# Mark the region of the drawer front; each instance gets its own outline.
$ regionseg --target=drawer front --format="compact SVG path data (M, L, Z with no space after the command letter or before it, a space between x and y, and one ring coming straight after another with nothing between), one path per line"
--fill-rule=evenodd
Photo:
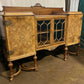
M68 21L67 32L66 45L72 45L76 44L80 42L81 31L82 27L82 14L80 15L72 14L74 15L69 15L68 17Z
M4 17L5 23L6 36L7 40L7 44L8 52L11 57L13 56L17 56L15 57L22 55L22 57L30 56L31 55L35 54L35 40L34 25L34 17L32 16L13 16L9 17Z

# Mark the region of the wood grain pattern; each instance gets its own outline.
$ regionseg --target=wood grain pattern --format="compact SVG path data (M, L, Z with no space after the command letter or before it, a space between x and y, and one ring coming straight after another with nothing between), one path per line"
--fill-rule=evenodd
M68 20L67 25L68 23L67 28L67 34L66 38L67 36L66 41L66 45L73 45L79 43L80 43L81 30L82 26L82 19L83 15L79 13L80 14L76 14L75 11L73 14L69 14L68 16Z
M24 16L28 15L26 16L31 15L35 15L31 12L17 12L19 13L15 12L4 12L4 15L7 16L18 16L19 15L23 16L26 15Z
M9 16L11 17L7 17L3 18L6 20L4 21L9 21L12 23L10 25L6 26L6 31L7 39L8 47L8 51L13 51L14 52L13 55L9 56L9 60L12 56L18 57L16 56L22 55L26 55L27 54L26 58L27 56L28 58L28 54L31 53L32 53L33 56L35 53L35 41L34 43L35 37L33 27L34 22L33 24L34 18L33 16L17 16L13 17ZM13 60L15 59L10 59Z

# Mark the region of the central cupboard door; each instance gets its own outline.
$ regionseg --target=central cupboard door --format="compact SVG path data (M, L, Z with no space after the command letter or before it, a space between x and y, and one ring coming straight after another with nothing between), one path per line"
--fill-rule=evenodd
M56 45L60 44L61 45L65 43L65 37L66 31L65 33L66 29L66 20L67 20L65 15L54 15L56 16L51 15L49 16L37 16L36 19L36 33L37 31L36 37L37 37L36 41L37 45L36 43L37 47L38 48L42 48L43 47L44 48L51 45Z

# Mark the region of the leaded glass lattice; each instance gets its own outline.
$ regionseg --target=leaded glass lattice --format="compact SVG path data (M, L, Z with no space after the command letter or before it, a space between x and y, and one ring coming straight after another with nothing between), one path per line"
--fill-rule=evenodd
M58 20L54 20L54 41L56 42L60 41L64 41L64 31L65 23L65 19L60 19Z
M45 45L50 43L50 20L40 20L42 21L37 21L37 33L38 45L39 46Z

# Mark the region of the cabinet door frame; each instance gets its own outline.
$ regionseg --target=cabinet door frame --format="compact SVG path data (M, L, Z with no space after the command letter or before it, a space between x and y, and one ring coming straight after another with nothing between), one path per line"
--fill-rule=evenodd
M64 41L54 42L53 43L53 44L62 43L62 42L65 43L66 39L66 37L67 33L66 35L67 29L67 16L63 16L65 17L55 17L54 20L59 19L57 20L65 19L65 23L64 32ZM54 34L54 33L53 32L53 34Z
M82 12L69 12L69 16L68 14L67 18L68 16L67 20L68 24L67 27L67 31L66 42L66 46L69 46L74 45L80 43L80 39L82 26L82 16L83 18Z
M35 25L36 37L36 48L44 47L45 47L51 44L51 38L50 39L50 44L45 44L47 45L41 46L39 47L38 44L37 31L37 21L48 20L50 20L50 25L51 23L52 18L47 19L49 18L39 18L37 19L36 17L35 21ZM51 27L50 26L50 31L51 32ZM51 34L52 33L50 33L50 38L51 36Z
M35 43L35 38L34 23L34 16L4 16L3 18L5 23L4 26L5 30L6 40L7 54L8 55L7 58L8 61L12 61L27 57L31 56L36 54ZM12 35L15 37L12 39L12 36L10 37L10 35ZM20 31L18 31L20 30L23 29L24 32ZM22 45L19 45L20 41L22 41L21 44ZM10 28L14 30L14 31L11 31ZM31 19L30 23L29 21L28 23L29 19ZM27 38L31 38L30 37L32 38L28 40ZM31 32L32 32L31 34L27 34ZM17 22L19 23L17 25L16 21ZM16 29L20 29L18 30L17 31L16 30ZM19 28L20 23L21 25ZM15 48L13 47L18 46ZM15 23L11 23L14 22L15 22ZM16 44L15 46L13 45ZM14 24L16 23L16 25ZM17 32L17 34L15 33ZM15 36L16 34L16 38ZM22 51L21 49L22 47ZM30 29L31 28L33 29ZM28 31L30 32L27 32Z
M65 15L49 15L45 16L44 14L44 16L38 15L35 17L35 27L36 31L35 29L36 33L36 48L37 50L44 49L45 49L51 46L57 46L65 44L66 35L66 31L67 21L67 16ZM50 20L51 25L50 26L50 44L43 46L39 47L38 44L37 31L37 21L41 21L42 20ZM63 42L59 41L61 42L54 42L54 20L56 19L65 19L65 23L64 34L64 41Z

